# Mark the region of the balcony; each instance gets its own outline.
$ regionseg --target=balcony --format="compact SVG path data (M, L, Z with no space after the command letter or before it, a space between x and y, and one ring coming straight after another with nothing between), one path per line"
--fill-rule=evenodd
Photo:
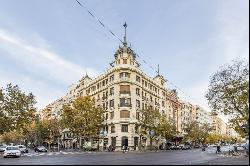
M132 104L131 104L121 103L123 104L118 104L118 107L132 107Z
M127 95L131 95L131 92L129 91L120 91L120 95L123 94Z
M130 81L130 78L128 77L122 77L121 76L120 81Z
M109 98L107 97L102 97L102 100L107 100Z

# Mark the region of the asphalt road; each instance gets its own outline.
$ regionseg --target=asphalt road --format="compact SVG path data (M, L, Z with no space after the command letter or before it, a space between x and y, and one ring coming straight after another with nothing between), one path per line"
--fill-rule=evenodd
M30 153L20 157L21 158L6 158L0 157L0 165L60 165L107 165L130 165L134 164L139 165L192 165L208 164L211 165L213 161L217 161L224 160L225 162L233 158L227 158L220 155L214 153L215 148L208 148L208 150L204 152L201 151L201 149L185 150L172 151L154 152L147 152L143 153L135 152L131 152L123 154L122 152L111 152L113 153L105 152L99 152L95 153L89 152L59 152L37 153ZM244 163L249 164L246 160Z

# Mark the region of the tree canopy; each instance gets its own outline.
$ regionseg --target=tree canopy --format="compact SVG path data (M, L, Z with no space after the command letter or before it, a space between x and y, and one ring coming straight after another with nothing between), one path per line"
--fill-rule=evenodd
M243 61L234 61L233 64L227 65L223 67L212 76L210 82L208 93L206 94L206 98L208 99L210 107L212 108L212 110L218 113L222 113L229 116L229 121L231 125L240 135L244 137L249 135L249 64Z
M98 135L101 129L104 118L104 110L100 107L96 107L90 97L80 97L73 101L72 105L64 105L62 110L61 123L63 127L69 129L71 132L80 137L84 136L82 137L93 138L100 136Z
M201 143L205 143L206 142L209 135L209 132L212 131L212 127L208 124L207 123L201 124L197 121L191 121L187 123L186 123L184 127L184 131L186 132L186 136L184 137L190 141L197 143L197 142Z
M26 126L32 122L35 118L36 109L34 106L36 102L35 99L34 95L31 93L27 94L21 91L17 85L13 86L12 84L8 84L6 88L1 88L0 91L0 134L16 130L22 130L22 131L26 130Z

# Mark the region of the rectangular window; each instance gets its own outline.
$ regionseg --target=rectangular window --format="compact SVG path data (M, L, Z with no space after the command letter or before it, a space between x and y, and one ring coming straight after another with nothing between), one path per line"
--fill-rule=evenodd
M128 132L128 125L122 125L122 132Z
M102 100L106 99L105 95L105 91L104 93L103 91Z
M114 75L111 75L110 78L110 82L113 82L114 80Z
M108 107L108 100L106 103L106 108L105 108L107 111Z
M165 103L166 102L162 101L162 107L165 107Z
M139 120L139 114L140 116L139 112L136 112L136 119Z
M140 108L140 101L138 100L136 100L136 107L139 108Z
M139 82L140 82L140 77L138 76L136 76L136 81Z
M114 95L114 87L110 88L110 94L111 96Z
M114 117L114 112L110 112L110 119L113 119Z
M113 108L114 106L114 100L110 100L110 108Z
M136 88L136 95L139 96L140 96L140 89L138 88Z
M127 59L123 59L123 64L127 64Z
M120 94L130 94L130 85L120 85Z
M120 118L130 118L130 112L126 110L122 110L121 112L120 110Z
M115 133L115 126L112 126L111 129L111 133Z
M137 124L135 127L135 133L138 134L139 132L139 126Z
M129 98L120 98L120 107L131 107L131 99Z

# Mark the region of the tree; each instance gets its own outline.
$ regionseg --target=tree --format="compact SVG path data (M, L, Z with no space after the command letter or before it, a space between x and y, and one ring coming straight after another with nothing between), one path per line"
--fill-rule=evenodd
M61 123L63 127L68 129L79 138L81 139L82 135L85 138L99 138L99 134L101 129L103 125L104 117L104 113L105 111L100 107L96 107L90 97L80 97L73 101L72 105L64 105L62 110Z
M140 135L140 140L139 147L141 150L141 144L142 136L144 135L148 136L146 135L150 134L148 133L153 131L154 133L153 135L149 135L150 139L150 150L152 150L153 137L154 139L156 136L157 127L159 123L160 117L160 115L159 110L155 109L151 108L153 107L149 107L145 109L142 109L139 113L139 120L140 131L139 129Z
M207 142L211 144L214 144L219 142L222 138L222 136L218 134L211 133L211 135L210 133L207 139Z
M52 143L58 143L58 140L60 136L60 129L61 131L60 120L59 122L58 117L52 115L52 110L47 108L43 110L43 114L44 116L40 121L39 128L36 128L42 132L42 137L41 135L42 141L43 141L47 143L49 146L49 150L50 148Z
M0 134L2 134L6 132L18 130L22 131L26 130L25 126L30 123L34 120L35 116L36 109L34 108L34 104L36 103L34 95L32 93L26 94L20 90L18 86L17 85L13 86L12 84L8 84L6 88L5 89L1 88L0 91Z
M186 133L185 135L186 139L187 139L195 143L196 145L196 142L199 138L200 130L199 123L196 121L192 121L187 123L184 125L184 130Z
M206 98L208 99L210 107L216 112L225 114L230 116L230 123L235 130L243 137L249 136L249 68L248 66L249 64L243 61L234 61L233 65L227 65L214 74L211 78L208 93L207 91Z
M19 144L23 141L24 137L22 133L23 132L18 131L14 130L16 131L11 131L3 134L2 137L2 141L7 144L13 143L15 144Z
M199 139L197 140L204 144L205 143L206 143L210 132L214 129L213 128L210 124L206 123L202 123L204 124L200 124Z
M190 122L185 124L184 129L185 133L186 131L186 135L185 137L196 144L197 142L200 143L205 143L209 135L209 133L212 129L212 127L208 124L207 123L201 124L197 121L192 121Z
M175 137L177 133L176 132L176 125L173 123L167 120L167 116L165 115L161 115L160 117L160 121L158 125L157 130L160 136L164 138L165 138L166 142L167 142Z

